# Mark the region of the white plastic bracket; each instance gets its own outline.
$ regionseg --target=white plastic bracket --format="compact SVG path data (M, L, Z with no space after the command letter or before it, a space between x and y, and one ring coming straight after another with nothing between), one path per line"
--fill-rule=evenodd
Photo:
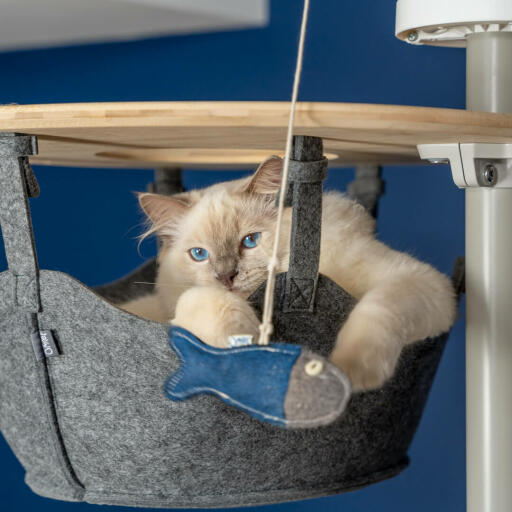
M433 163L450 163L453 179L458 188L479 187L512 188L512 144L463 143L449 143L447 144L425 144L417 146L420 157Z
M512 23L507 22L505 23L479 23L460 25L452 25L428 27L422 27L399 35L402 40L414 45L421 45L425 44L441 46L466 47L466 39L469 35L481 33L500 32L512 32Z
M397 0L396 7L396 20L395 35L400 39L412 44L424 44L444 46L466 46L466 39L469 34L492 32L512 32L512 2L508 0Z

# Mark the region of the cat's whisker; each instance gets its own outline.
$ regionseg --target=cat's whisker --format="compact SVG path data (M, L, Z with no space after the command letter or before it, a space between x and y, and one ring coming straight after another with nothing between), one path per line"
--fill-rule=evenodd
M176 283L172 284L168 284L160 282L161 283L151 282L135 282L132 284L140 284L151 285L156 286L157 285L160 287L166 287L174 290L177 289L181 289L185 290L189 288L194 284L192 280L188 283L180 284Z

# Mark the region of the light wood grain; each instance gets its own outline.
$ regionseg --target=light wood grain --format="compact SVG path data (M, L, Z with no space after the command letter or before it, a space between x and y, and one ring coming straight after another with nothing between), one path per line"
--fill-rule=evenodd
M32 162L40 164L97 167L131 167L146 168L158 165L177 165L187 168L240 168L253 167L267 155L283 153L289 112L289 102L123 102L107 103L29 105L12 105L0 107L0 132L18 132L37 135L39 140L39 155L32 158ZM386 105L302 102L297 105L295 134L320 136L324 138L324 147L333 167L366 162L387 164L394 163L419 163L416 145L422 143L463 142L512 143L512 115L494 114L451 109L439 109Z

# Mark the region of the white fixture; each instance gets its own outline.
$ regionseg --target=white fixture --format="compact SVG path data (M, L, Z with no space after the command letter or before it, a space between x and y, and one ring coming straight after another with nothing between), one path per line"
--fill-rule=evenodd
M426 144L418 145L418 150L420 157L433 163L450 163L454 182L460 188L477 187L512 188L512 144L470 143L448 143L444 144Z
M487 32L512 32L512 0L397 0L396 11L396 22L395 35L399 38L412 44L428 44L432 45L464 47L466 38L469 34Z

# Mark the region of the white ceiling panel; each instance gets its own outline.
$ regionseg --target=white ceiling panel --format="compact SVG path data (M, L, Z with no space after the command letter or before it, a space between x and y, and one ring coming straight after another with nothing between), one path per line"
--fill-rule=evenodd
M0 50L10 50L58 46L85 43L135 39L162 35L185 34L258 27L265 26L268 21L268 0L0 0Z

